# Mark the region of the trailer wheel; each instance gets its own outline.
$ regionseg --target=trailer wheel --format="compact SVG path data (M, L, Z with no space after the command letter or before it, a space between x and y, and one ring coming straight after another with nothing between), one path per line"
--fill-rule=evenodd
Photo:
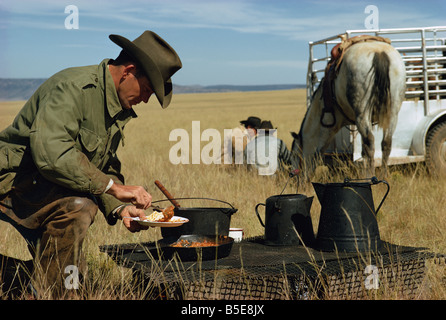
M427 167L430 173L430 174L443 177L446 177L446 121L437 125L429 131L426 141L426 154L425 158Z

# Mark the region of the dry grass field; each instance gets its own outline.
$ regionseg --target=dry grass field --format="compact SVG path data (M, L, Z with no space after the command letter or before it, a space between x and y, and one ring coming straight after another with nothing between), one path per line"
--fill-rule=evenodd
M262 235L264 231L255 214L254 208L257 203L263 202L270 196L280 194L288 177L266 178L244 169L230 166L197 164L174 165L169 162L169 150L177 142L169 140L169 133L176 128L182 128L191 133L192 121L200 121L201 132L208 128L218 129L223 135L223 130L236 127L241 120L253 115L272 122L278 130L278 135L290 149L292 140L290 131L298 131L305 111L305 90L288 90L267 92L192 94L174 95L173 103L168 109L162 110L153 97L147 105L135 106L138 118L131 121L125 129L125 146L120 148L119 153L127 183L147 186L154 200L166 199L153 183L159 179L175 197L205 197L223 200L231 203L239 211L232 216L231 226L243 228L246 237ZM446 253L446 181L428 176L422 163L417 165L392 167L390 175L386 180L390 183L390 193L377 217L382 239L398 245L425 247L433 252ZM120 223L112 227L107 225L100 212L86 237L84 249L88 259L92 289L85 294L85 299L139 299L141 295L125 286L130 282L131 276L129 269L118 267L106 254L99 252L98 245L150 241L161 238L160 229L154 228L137 233L130 233ZM416 299L446 299L446 273L444 265L429 263L428 274ZM25 243L14 229L0 221L0 253L22 259L30 259ZM0 107L0 129L7 127L24 102L1 102ZM350 172L345 168L339 172L323 175L316 178L339 182ZM315 197L311 211L315 230L318 224L320 205ZM185 200L180 203L185 207L196 206L214 206L207 201ZM382 198L386 188L380 184L372 189L377 202ZM313 187L309 184L299 187L299 193L314 196ZM401 299L405 297L392 292L380 298L387 299ZM287 186L285 193L296 193L295 181ZM209 143L202 141L201 148Z

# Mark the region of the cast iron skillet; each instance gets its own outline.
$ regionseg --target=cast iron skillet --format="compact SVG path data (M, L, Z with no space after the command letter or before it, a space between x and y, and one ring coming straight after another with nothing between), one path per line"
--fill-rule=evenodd
M155 259L170 260L176 255L183 261L211 260L220 259L229 255L233 245L234 239L226 236L215 236L193 235L183 235L171 241L168 237L158 241L159 246L156 248L152 248L149 250ZM199 242L201 243L205 241L212 242L213 246L203 246L197 247L188 245L188 243Z

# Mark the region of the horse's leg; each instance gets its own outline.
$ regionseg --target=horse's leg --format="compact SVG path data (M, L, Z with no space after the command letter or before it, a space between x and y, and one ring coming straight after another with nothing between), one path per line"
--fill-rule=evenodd
M388 162L392 148L392 137L397 125L398 113L392 115L391 119L389 119L389 124L388 128L383 129L383 138L381 143L382 153L382 164L383 174L385 178L388 174ZM395 110L395 108L392 109ZM399 108L396 109L399 110Z
M375 167L374 166L375 140L374 136L372 132L372 127L367 114L362 114L357 116L357 120L356 123L359 134L360 133L362 140L362 155L364 162L364 176L369 177L374 176L374 171Z
M383 130L383 138L381 143L382 153L382 172L384 178L388 175L388 162L392 147L392 140L393 130L392 130L388 128Z

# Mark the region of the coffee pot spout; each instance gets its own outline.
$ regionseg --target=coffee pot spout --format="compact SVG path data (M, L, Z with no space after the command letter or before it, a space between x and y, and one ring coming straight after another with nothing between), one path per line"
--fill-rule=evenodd
M309 216L310 214L310 212L313 200L313 197L308 197L305 199L306 211L308 214Z
M316 183L313 182L313 187L317 196L318 200L321 202L324 196L324 195L326 188L326 184Z

